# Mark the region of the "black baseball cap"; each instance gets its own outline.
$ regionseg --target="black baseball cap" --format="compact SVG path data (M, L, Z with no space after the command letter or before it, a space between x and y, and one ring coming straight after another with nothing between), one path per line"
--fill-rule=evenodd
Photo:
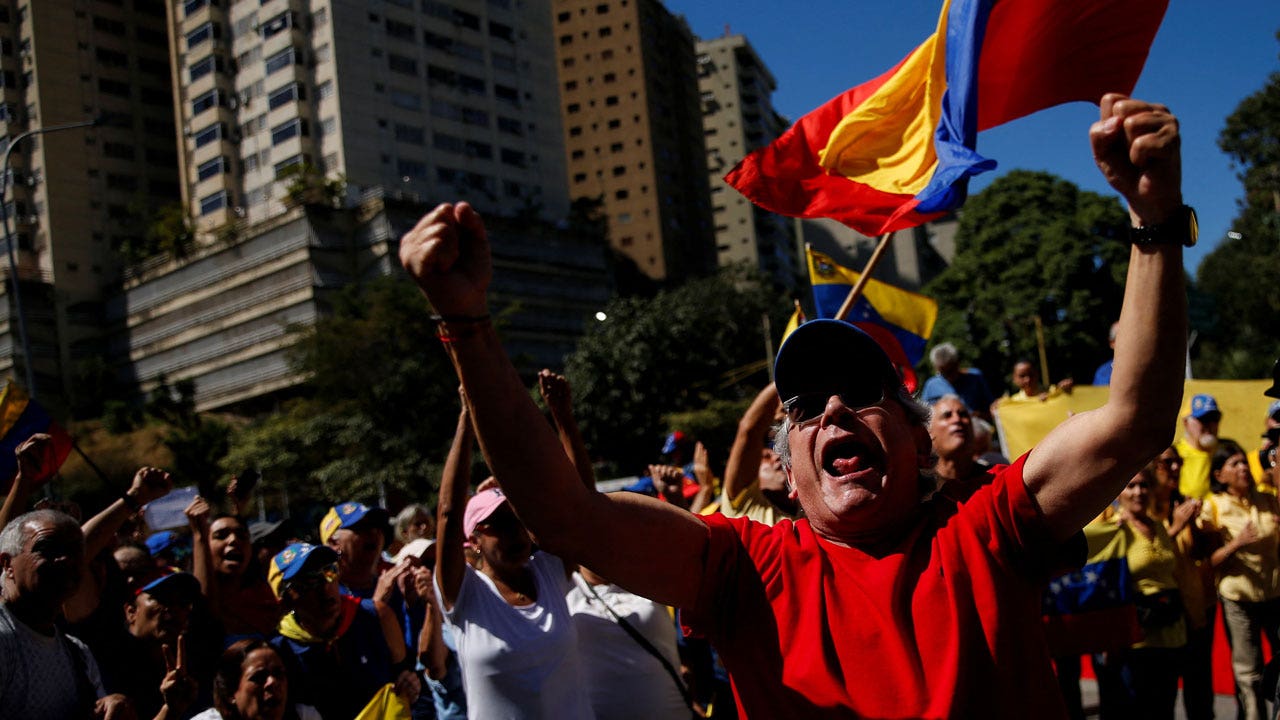
M816 319L803 323L785 339L775 361L775 383L779 397L784 402L801 395L818 392L834 392L858 384L875 384L889 389L901 385L901 377L883 349L870 335L849 323L834 319Z

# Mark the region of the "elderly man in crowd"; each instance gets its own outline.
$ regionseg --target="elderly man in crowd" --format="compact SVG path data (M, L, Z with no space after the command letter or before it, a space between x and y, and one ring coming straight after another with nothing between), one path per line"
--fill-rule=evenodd
M788 338L777 358L775 380L788 417L777 435L790 486L806 517L769 527L743 518L700 517L642 496L603 495L585 487L520 382L489 320L486 294L492 262L482 220L468 205L441 205L401 240L400 258L440 316L438 332L465 388L481 447L516 511L547 550L581 562L631 591L683 609L684 623L716 644L747 716L810 717L833 712L874 717L1055 717L1064 713L1039 625L1040 589L1050 551L1090 520L1148 460L1167 446L1180 401L1186 328L1181 245L1192 240L1190 210L1181 203L1178 123L1165 107L1109 94L1090 133L1095 159L1109 182L1127 198L1135 227L1110 399L1102 408L1073 416L964 503L922 503L924 471L931 463L926 411L907 394L886 355L869 336L838 320L807 322Z

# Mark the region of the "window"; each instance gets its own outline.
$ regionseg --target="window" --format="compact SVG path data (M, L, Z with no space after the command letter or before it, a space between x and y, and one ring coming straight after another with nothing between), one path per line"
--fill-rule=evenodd
M615 177L621 176L626 174L626 170L625 166L620 165L612 167L612 175Z
M210 22L206 22L186 35L186 39L188 50L196 47L203 43L212 39L216 39L220 37L220 31L218 26Z
M497 119L497 129L501 132L517 136L523 136L523 130L522 123L516 119L499 116Z
M195 141L195 146L198 148L221 139L224 135L224 125L221 123L216 123L197 132L194 137Z
M575 114L581 111L581 107L580 103L571 103L566 106L566 114Z
M598 32L599 37L603 38L611 36L612 32L611 27L606 26L599 29Z
M569 46L572 42L572 34L564 34L559 37L559 44L562 46Z
M297 63L297 53L293 47L289 47L266 59L265 63L266 71L268 75Z
M322 136L335 134L336 130L336 117L330 117L328 118L322 119L319 129L319 134Z
M525 153L505 148L502 148L500 153L501 163L521 168L526 167L526 157Z
M317 89L317 93L320 99L328 98L334 95L334 85L332 80L326 80L318 85ZM394 90L393 92L393 103L394 101Z
M489 35L497 39L512 43L516 42L513 28L507 25L491 21L489 23Z
M493 155L493 150L490 144L477 141L465 140L464 150L465 154L471 157L487 160L492 159Z
M418 76L417 65L417 60L392 53L388 53L387 56L389 69L400 74Z
M305 100L305 88L297 82L293 82L274 91L268 95L268 109L273 110L283 105L300 100Z
M227 166L227 159L224 157L218 157L198 165L197 172L198 181L202 181L215 176L225 173Z
M128 56L126 53L114 51L105 48L99 47L95 49L95 56L98 63L103 66L108 67L127 67L128 63Z
M215 89L202 94L196 97L192 101L192 111L193 117L216 106L221 104L220 99L219 91Z
M416 31L413 25L388 18L385 18L385 28L387 36L395 39L412 42L416 39Z
M271 132L272 140L272 145L278 145L296 136L302 136L304 137L308 135L308 123L304 120L296 118L273 128Z
M102 151L103 155L110 158L132 160L136 157L135 149L132 145L125 143L104 142L102 145Z
M425 145L425 131L422 127L396 123L394 129L396 140L405 143L415 145Z
M184 16L189 17L202 8L208 5L208 0L186 0L184 3Z
M227 207L227 196L225 190L221 190L200 199L200 211L201 215L206 215Z
M95 15L93 18L93 27L96 29L112 35L125 36L127 29L124 23L119 21ZM200 29L206 28L210 25L208 23L192 32L199 32ZM189 33L188 38L191 38Z
M481 22L478 16L454 7L453 12L453 20L456 25L468 29L478 31L481 29Z
M189 71L190 81L194 81L216 71L222 71L223 67L220 56L211 55L197 61L190 66Z
M397 164L397 171L400 176L412 179L424 179L427 175L427 168L426 164L420 161L405 159L398 159Z
M446 133L435 132L433 135L433 147L439 150L461 154L465 152L465 143L463 139Z
M294 26L296 22L294 15L292 11L286 11L275 16L264 22L260 27L262 39L267 39Z
M422 101L420 95L402 90L391 88L388 94L392 105L398 108L415 111L420 111L422 108Z
M108 94L126 98L131 97L131 87L128 83L112 80L105 78L99 78L98 83L99 91Z
M517 63L514 56L496 52L491 52L491 63L494 69L515 73L517 70Z
M499 100L510 103L518 104L519 100L519 93L515 88L495 83L494 88L494 96Z
M275 164L273 168L276 179L279 179L285 171L292 167L306 163L308 160L307 156L299 154L288 158Z
M619 102L619 99L617 95L606 96L605 103L606 106L617 106Z

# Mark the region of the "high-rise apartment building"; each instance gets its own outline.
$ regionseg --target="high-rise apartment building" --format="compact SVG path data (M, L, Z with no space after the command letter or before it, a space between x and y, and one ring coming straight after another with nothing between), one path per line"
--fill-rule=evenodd
M344 177L347 191L340 203L353 205L365 190L377 187L424 198L468 200L484 212L509 215L525 212L553 220L567 214L558 96L547 0L454 0L266 0L232 3L222 0L190 0L172 3L171 22L177 108L183 133L182 164L184 200L202 231L266 219L284 212L290 190Z
M553 0L555 48L559 65L570 195L576 199L600 199L612 247L635 263L639 270L653 279L674 279L710 272L715 262L703 132L699 105L693 37L684 19L670 14L658 0Z
M56 409L62 407L74 377L103 354L103 291L118 280L120 248L135 243L146 231L144 218L150 209L179 199L165 3L161 0L3 0L0 13L0 152L22 132L39 132L15 147L11 157L12 179L5 196L17 256L18 274L37 398ZM5 265L5 298L0 307L0 373L25 379L24 349L18 337L12 280ZM97 118L95 127L62 131L50 128Z
M697 42L697 66L714 221L717 261L722 266L744 263L759 269L781 286L794 290L803 272L803 261L798 255L791 221L757 207L725 182L723 176L750 152L773 141L787 128L787 122L772 108L771 95L776 87L775 79L744 36L727 34L722 37Z

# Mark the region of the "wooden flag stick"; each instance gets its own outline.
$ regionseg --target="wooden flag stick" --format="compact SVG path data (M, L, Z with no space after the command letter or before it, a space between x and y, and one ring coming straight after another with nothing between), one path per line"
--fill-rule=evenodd
M1039 315L1033 317L1035 328L1042 380L1041 385L1045 392L1051 387L1043 325L1042 321Z
M866 284L869 280L873 271L877 265L888 246L893 233L885 233L880 236L872 255L860 275L858 280L849 293L836 314L835 319L844 320L861 295Z

